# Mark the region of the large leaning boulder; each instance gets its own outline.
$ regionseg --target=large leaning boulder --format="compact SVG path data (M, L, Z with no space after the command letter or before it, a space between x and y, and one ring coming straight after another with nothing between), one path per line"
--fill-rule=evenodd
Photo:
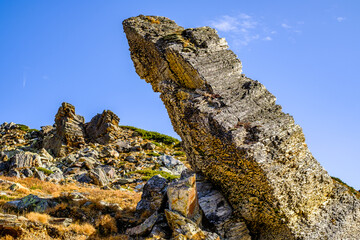
M275 103L276 99L262 84L247 77L241 72L242 66L234 53L229 50L225 39L219 38L215 30L208 27L184 29L171 20L164 17L141 16L126 19L123 24L130 47L131 57L138 75L152 85L154 91L161 92L160 96L166 107L175 130L182 138L187 156L194 168L202 173L214 183L221 188L238 218L244 219L252 235L257 239L356 239L360 234L360 203L358 199L339 184L335 182L314 158L307 147L301 127L295 124L293 117L282 112L281 107Z

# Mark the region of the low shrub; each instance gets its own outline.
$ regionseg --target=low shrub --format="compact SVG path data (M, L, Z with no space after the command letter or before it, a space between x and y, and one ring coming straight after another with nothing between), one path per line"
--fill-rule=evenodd
M130 129L138 133L142 136L142 138L155 141L157 142L161 142L168 145L176 144L180 142L179 140L170 136L156 132L152 131L149 131L134 127L130 126L120 126L125 129Z

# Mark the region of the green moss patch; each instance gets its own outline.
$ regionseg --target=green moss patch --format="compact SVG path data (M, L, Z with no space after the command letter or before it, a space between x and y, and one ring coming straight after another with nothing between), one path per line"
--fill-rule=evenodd
M181 176L176 176L164 171L155 170L149 169L145 169L143 170L139 170L127 173L130 174L131 174L135 173L143 175L141 179L146 181L150 179L152 177L159 174L163 177L170 181L175 180L173 179L177 179Z

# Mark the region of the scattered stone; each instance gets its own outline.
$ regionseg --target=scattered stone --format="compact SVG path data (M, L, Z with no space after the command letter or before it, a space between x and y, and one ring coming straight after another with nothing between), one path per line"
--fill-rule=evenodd
M57 205L58 204L51 199L49 199L41 198L35 195L31 194L27 196L18 200L10 201L5 203L4 206L9 207L15 208L18 211L28 211L28 212L32 211L37 212L41 212L39 213L45 212L45 210L51 207L53 207Z
M141 197L141 199L137 205L136 210L143 213L145 215L149 216L160 209L164 203L167 187L167 180L159 175L156 175L149 179L145 185L143 189L143 193Z
M167 195L169 204L169 208L171 211L175 211L181 214L185 217L190 219L200 225L201 219L201 213L199 207L197 195L196 184L196 175L192 173L184 175L179 181L174 181L170 183L167 189Z
M160 160L167 169L170 170L173 175L181 175L182 172L188 168L182 163L182 162L171 156L167 155L163 155L159 157Z
M93 180L94 184L101 186L105 186L105 185L109 184L110 181L106 175L105 171L100 167L96 167L98 168L95 168L90 171L89 172L89 177Z
M141 147L145 150L154 150L156 146L154 143L149 142L145 144Z
M158 214L159 213L155 212L141 224L133 228L132 228L126 230L126 234L132 236L136 235L137 236L143 236L149 233L150 233L158 218Z
M125 161L133 163L137 163L138 162L134 156L130 155L126 157L125 160Z
M10 168L15 169L19 169L35 167L41 167L42 165L39 155L30 152L18 151L10 160Z
M185 239L204 240L220 240L220 238L217 234L204 231L195 223L189 219L183 216L176 212L172 211L166 209L165 212L166 218L173 232L173 238L176 239Z

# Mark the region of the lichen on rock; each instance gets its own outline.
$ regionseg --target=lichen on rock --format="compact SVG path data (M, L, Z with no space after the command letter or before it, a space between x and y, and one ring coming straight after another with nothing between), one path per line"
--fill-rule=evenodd
M127 19L122 23L129 43L131 55L137 74L152 85L154 91L161 93L160 97L164 103L175 130L183 140L184 148L188 158L195 170L200 171L223 191L237 216L245 221L253 237L257 239L354 239L360 235L360 201L350 193L342 190L342 186L334 182L312 155L307 146L301 127L296 124L292 116L281 111L281 107L275 103L276 99L262 84L245 76L242 72L242 64L228 47L226 41L218 36L215 30L208 27L192 29L184 29L171 20L164 17L151 17L155 21L149 21L147 16L140 16Z

